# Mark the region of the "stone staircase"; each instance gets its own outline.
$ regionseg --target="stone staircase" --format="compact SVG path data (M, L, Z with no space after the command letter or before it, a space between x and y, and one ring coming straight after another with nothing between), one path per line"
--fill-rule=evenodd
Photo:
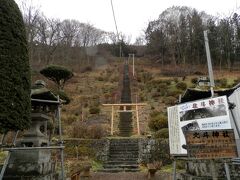
M120 119L118 127L119 129L119 136L122 137L129 137L131 136L133 131L132 118L132 113L130 112L123 112L121 113L120 114Z
M104 167L103 171L106 172L123 172L121 171L130 172L135 172L139 171L139 166L138 162L139 156L139 146L138 139L129 138L127 139L121 138L119 139L111 139L110 141L108 159L104 164L103 167Z
M120 119L118 127L119 129L119 136L124 137L130 137L132 134L133 129L132 120L132 113L130 112L120 112ZM127 64L124 65L123 80L123 86L121 94L121 103L131 103L131 90L130 85L129 72L129 68ZM130 110L130 108L128 106L126 110Z

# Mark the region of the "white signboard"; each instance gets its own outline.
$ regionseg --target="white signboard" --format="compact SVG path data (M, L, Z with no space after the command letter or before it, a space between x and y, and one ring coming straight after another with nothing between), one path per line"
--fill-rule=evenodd
M182 145L186 144L184 133L184 131L198 130L231 129L231 124L229 116L228 104L226 96L220 96L220 97L205 99L200 100L177 105L172 107L168 107L168 114L169 134L170 154L180 155L187 154L186 150L182 148Z

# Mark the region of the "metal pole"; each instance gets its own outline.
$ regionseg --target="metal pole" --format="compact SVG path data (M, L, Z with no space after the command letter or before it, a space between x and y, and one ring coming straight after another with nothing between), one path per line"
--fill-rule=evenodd
M120 55L120 59L122 56L122 50L121 41L119 41L120 45L119 49L120 53L119 51Z
M1 180L3 179L6 168L7 168L8 162L10 158L11 152L8 152L7 158L5 159L4 164L1 170L0 179Z
M232 116L234 124L236 128L239 139L240 137L240 133L236 120L235 116L232 111L232 109L230 109L230 112Z
M209 47L209 43L208 39L207 30L205 30L204 33L205 46L207 58L208 68L210 83L211 92L211 96L214 97L214 94L213 87L215 87L213 72L211 60L210 50Z
M111 135L113 135L113 129L114 115L114 106L112 106L112 110L111 121Z
M58 117L59 129L60 143L61 147L63 144L62 133L61 118L61 105L58 105ZM63 149L60 150L61 156L61 164L62 174L62 178L63 180L65 179L64 166L64 154ZM58 95L58 100L60 103L60 99Z
M0 144L3 145L5 140L6 134L7 133L4 133L1 138L1 143Z
M227 163L226 162L224 163L225 169L227 180L231 180L229 169L229 167Z
M210 164L212 177L213 180L218 180L217 175L215 164L213 160L210 160Z
M173 165L173 178L171 179L176 180L176 160L174 160Z
M239 128L237 124L236 119L234 113L233 113L233 108L229 108L230 109L230 112L233 120L233 123L234 123L237 133L239 139L240 138L240 131L239 131ZM238 153L238 157L240 155L239 152L238 148L237 149L238 151L237 152ZM238 142L235 143L238 145ZM228 102L229 102L229 99L228 99ZM236 140L237 141L237 139ZM239 147L237 146L237 147Z
M16 144L16 140L19 132L19 130L15 132L15 135L13 141L13 146L17 145Z

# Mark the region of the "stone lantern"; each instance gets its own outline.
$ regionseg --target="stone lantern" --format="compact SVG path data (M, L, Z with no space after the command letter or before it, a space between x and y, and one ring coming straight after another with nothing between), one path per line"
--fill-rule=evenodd
M4 179L19 179L17 178L23 179L28 178L33 179L39 179L48 180L57 179L57 175L55 169L55 163L51 159L51 148L49 145L49 139L47 135L47 123L50 119L47 113L54 112L57 108L60 103L58 97L54 95L51 91L47 89L44 81L37 80L31 90L31 101L32 109L31 118L32 120L30 128L26 131L21 139L17 141L16 146L17 146L16 150L10 150L11 154L6 171L4 175ZM28 150L21 150L21 148L29 148Z

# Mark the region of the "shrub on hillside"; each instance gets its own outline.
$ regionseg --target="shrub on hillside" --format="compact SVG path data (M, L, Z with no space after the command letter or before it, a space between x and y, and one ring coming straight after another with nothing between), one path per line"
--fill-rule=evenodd
M85 122L77 121L73 123L72 122L70 136L73 138L77 138L94 139L99 139L106 136L107 134L107 128L103 125L99 124L89 125L88 126Z
M96 125L92 125L88 127L87 132L87 137L91 139L100 139L106 136L107 135L107 131L106 128L102 127L104 126L100 124L94 124Z
M171 85L172 81L171 79L167 79L162 82L166 83L167 85Z
M100 112L100 108L95 106L89 108L89 113L92 114L99 114Z
M174 96L172 97L178 98L180 94L182 94L183 91L182 90L178 90L172 89L174 90L168 90L167 92L167 96Z
M161 70L161 74L165 76L179 77L188 76L186 75L190 74L190 70L189 72L184 69L180 67L176 67L174 68L166 68Z
M169 133L168 128L163 128L154 133L154 137L157 138L169 138Z
M185 90L187 88L187 84L183 82L179 82L176 84L176 88L180 89L181 90Z
M154 99L158 99L161 95L161 93L159 92L153 92L152 95L153 100Z
M176 77L173 79L175 83L178 83L179 81L180 80Z
M232 87L235 86L240 83L240 78L236 78L238 79L234 79L232 86L231 84Z
M71 127L70 136L73 138L87 138L88 133L87 132L87 125L83 122L79 121L75 121L77 122L72 123Z
M227 86L227 84L228 82L226 78L222 78L224 79L219 79L215 80L216 86L224 88L228 87Z
M159 85L158 83L158 88L162 90L166 90L168 87L169 86L165 83L160 83Z
M142 72L140 79L141 77L140 82L141 82L145 83L152 80L153 78L152 74L148 72L144 72L143 74Z
M167 128L168 127L168 123L166 115L165 115L162 113L154 113L156 114L152 114L148 123L149 128L154 131L157 131L163 128Z
M81 73L90 72L92 71L92 67L90 66L85 66L87 67L83 67L81 70Z
M167 96L169 97L164 97L163 99L163 103L165 103L167 105L174 105L176 103L177 99L176 98L172 96Z
M196 85L198 81L198 78L196 77L194 78L192 78L191 81L192 84Z
M101 76L100 76L96 78L98 81L104 81L104 78Z

